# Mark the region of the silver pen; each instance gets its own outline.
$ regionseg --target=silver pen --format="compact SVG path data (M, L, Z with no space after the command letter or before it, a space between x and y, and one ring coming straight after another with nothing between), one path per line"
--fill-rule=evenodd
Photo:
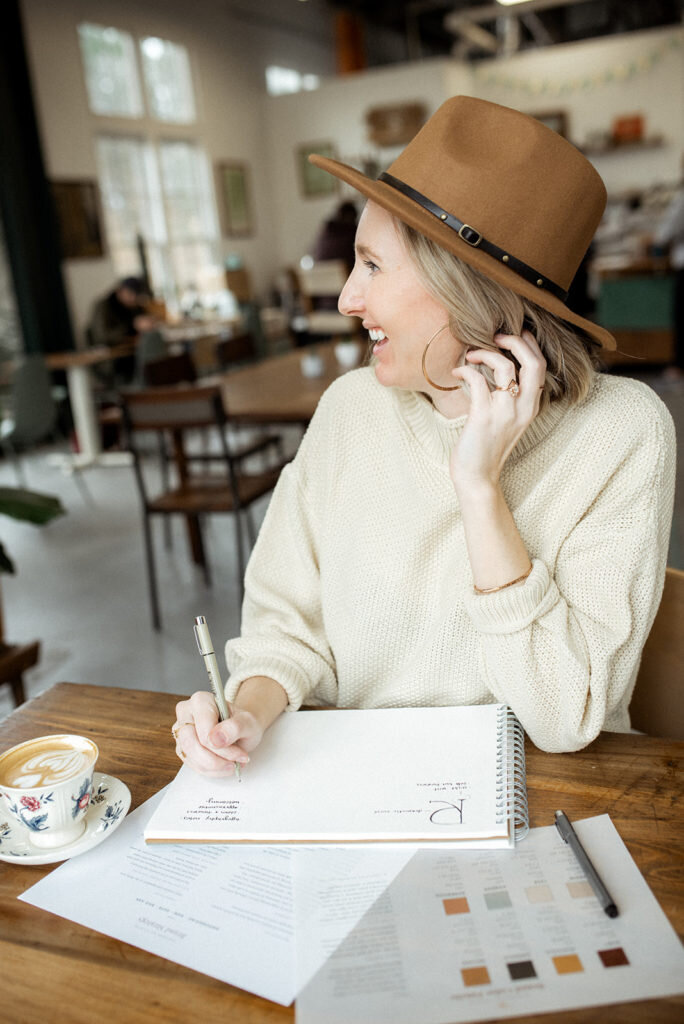
M226 701L216 656L205 616L201 615L195 618L194 632L199 652L203 658L218 710L220 722L230 718L230 712ZM241 781L240 763L234 761L234 769L237 780Z
M607 915L612 918L618 916L618 910L616 905L602 881L582 845L570 821L562 811L555 811L555 824L563 840L570 846L594 892L597 897L602 908Z

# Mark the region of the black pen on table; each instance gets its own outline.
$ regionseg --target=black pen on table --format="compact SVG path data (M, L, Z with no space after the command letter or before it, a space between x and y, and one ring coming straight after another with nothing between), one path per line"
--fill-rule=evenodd
M618 916L618 910L616 905L583 847L570 821L563 811L557 810L555 814L555 821L556 827L562 838L571 848L594 892L597 897L602 908L607 915L612 918Z
M201 615L195 618L194 631L198 649L204 661L218 710L220 722L230 718L230 714L223 690L223 686L213 645L205 616ZM241 781L240 763L234 761L234 769L237 780Z

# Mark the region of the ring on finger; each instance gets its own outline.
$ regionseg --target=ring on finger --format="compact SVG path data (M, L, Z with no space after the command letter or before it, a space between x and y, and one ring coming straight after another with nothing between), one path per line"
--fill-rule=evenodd
M510 393L512 397L517 397L520 391L520 387L517 381L513 377L505 387L495 386L493 390L498 391L506 392Z
M176 722L171 726L171 731L174 738L178 743L178 735L181 728L187 725L192 725L193 723L189 721L182 722Z

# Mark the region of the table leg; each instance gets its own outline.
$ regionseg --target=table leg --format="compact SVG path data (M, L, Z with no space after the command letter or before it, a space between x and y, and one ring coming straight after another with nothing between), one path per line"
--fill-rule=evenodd
M131 460L129 452L102 452L100 440L99 424L96 417L90 369L86 366L74 365L67 368L67 384L75 431L78 439L79 454L64 456L54 456L51 461L58 463L66 470L77 470L94 464L105 465L129 465Z

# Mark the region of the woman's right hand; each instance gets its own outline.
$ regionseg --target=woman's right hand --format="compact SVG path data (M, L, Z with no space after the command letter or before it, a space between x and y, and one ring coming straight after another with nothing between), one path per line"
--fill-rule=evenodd
M218 709L212 694L207 691L197 691L187 700L180 701L176 706L176 725L173 732L176 737L176 752L180 759L202 774L214 777L231 776L235 770L235 763L246 764L249 760L248 752L256 748L263 736L264 728L253 713L235 706L231 708L231 718L219 723Z

